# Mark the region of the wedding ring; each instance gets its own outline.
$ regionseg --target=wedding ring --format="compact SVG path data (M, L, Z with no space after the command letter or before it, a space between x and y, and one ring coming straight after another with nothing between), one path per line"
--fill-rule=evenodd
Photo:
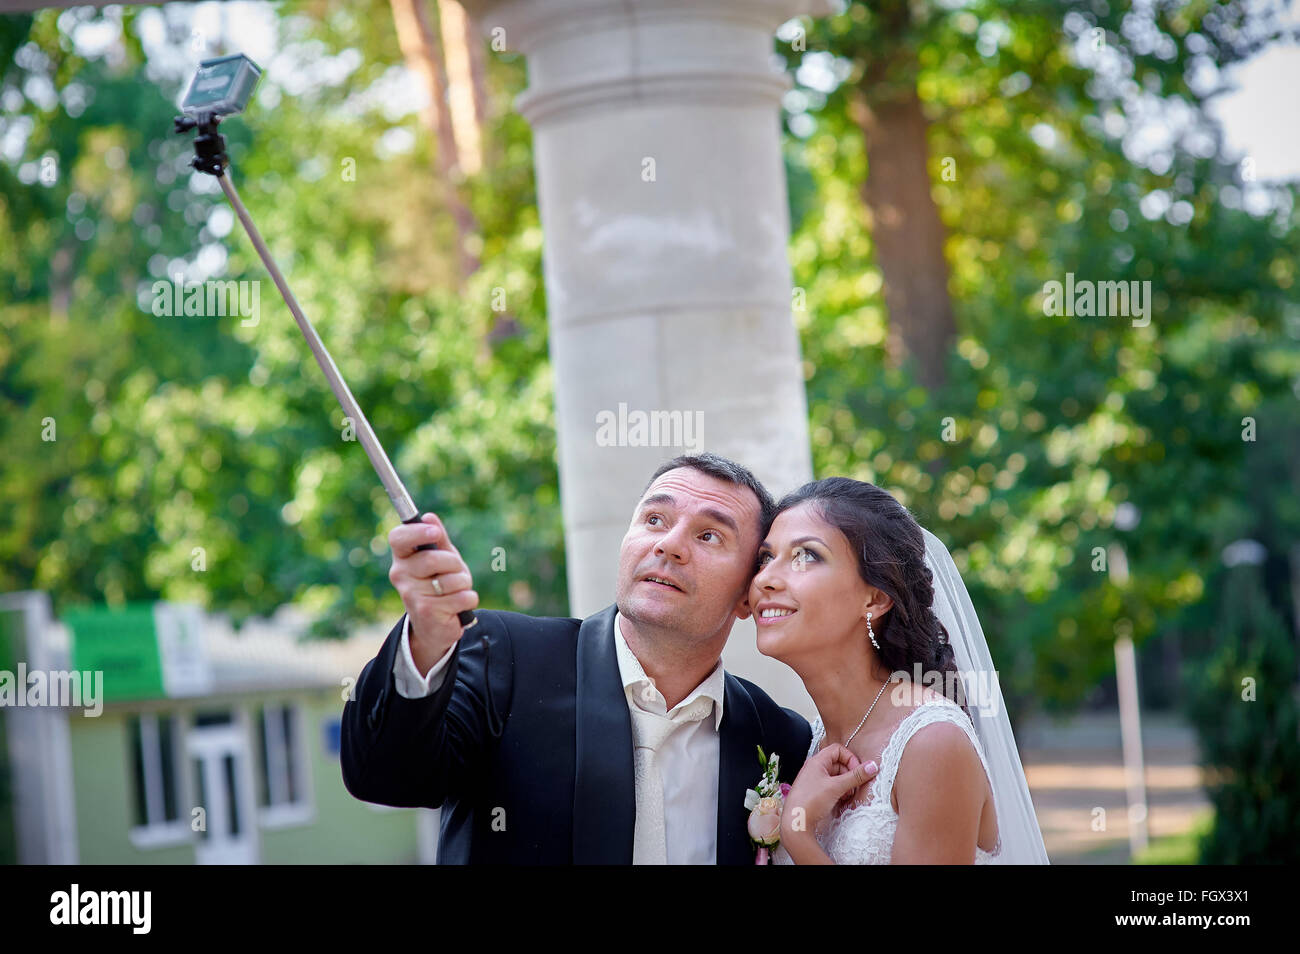
M436 576L431 579L432 588L437 596L443 596L443 591L442 586L439 579Z

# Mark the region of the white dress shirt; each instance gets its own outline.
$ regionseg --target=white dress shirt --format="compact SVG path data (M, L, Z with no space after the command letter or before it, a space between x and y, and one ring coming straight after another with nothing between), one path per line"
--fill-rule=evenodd
M723 717L725 674L720 660L710 674L669 712L666 701L628 645L621 631L621 614L616 613L614 622L617 663L629 709L638 708L682 723L659 747L657 761L664 788L663 796L666 855L668 864L715 864L716 854L720 744L719 728ZM404 621L400 644L393 668L396 689L403 698L416 699L431 694L441 686L454 646L422 677L415 666L409 645L409 616ZM713 718L685 721L682 717L698 711L697 700L710 700ZM638 791L638 803L646 801Z
M433 693L442 685L444 674L456 645L455 642L435 664L426 675L421 676L414 662L410 647L409 616L404 617L402 633L393 671L396 690L405 699L419 699Z

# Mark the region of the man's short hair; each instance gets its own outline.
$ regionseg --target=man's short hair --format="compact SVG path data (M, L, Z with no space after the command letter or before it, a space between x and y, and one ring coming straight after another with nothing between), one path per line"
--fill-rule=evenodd
M772 496L751 471L742 465L718 455L706 452L679 456L664 463L653 473L641 495L663 474L673 469L690 468L731 484L748 488L757 498L759 505L759 540L765 538L775 517L776 504Z

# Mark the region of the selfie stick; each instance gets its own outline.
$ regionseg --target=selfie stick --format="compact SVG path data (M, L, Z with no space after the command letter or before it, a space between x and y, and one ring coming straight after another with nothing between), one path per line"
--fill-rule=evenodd
M315 329L303 312L226 172L229 165L224 138L216 129L222 116L242 111L260 75L260 69L243 54L203 61L181 105L184 115L174 118L174 132L181 133L196 128L195 157L190 164L197 170L216 177L295 320L346 417L354 422L357 436L397 513L404 524L420 524L420 513ZM459 622L467 628L478 622L472 610L458 613ZM437 544L420 544L416 550L438 549Z

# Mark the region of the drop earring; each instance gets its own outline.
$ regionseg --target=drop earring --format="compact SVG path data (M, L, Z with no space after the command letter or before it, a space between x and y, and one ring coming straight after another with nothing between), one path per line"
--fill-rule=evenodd
M872 625L872 613L869 611L866 617L867 622L869 639L876 650L880 650L880 646L875 637Z

